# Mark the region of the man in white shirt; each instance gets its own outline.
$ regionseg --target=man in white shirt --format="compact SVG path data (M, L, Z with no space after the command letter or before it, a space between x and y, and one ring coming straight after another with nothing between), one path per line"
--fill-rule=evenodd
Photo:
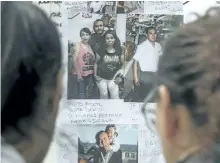
M137 50L133 58L134 58L135 62L134 63L134 81L136 86L141 89L138 92L141 97L141 100L143 100L144 96L146 96L148 92L152 87L154 83L154 79L155 73L157 70L157 65L159 58L159 57L162 53L162 49L160 44L157 41L156 43L157 32L155 27L148 27L146 37L147 35L147 39L137 47ZM140 71L138 71L138 64L140 68Z

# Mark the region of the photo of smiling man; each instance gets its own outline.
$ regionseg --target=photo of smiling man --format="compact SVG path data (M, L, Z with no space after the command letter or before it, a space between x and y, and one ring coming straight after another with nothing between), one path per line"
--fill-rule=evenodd
M159 59L162 54L165 40L183 23L183 15L156 15L134 14L128 14L126 24L126 39L131 43L135 44L135 48L127 49L131 54L130 60L133 64L130 69L129 73L126 77L126 79L132 82L132 89L130 92L129 96L125 98L125 102L142 102L146 96L156 83L156 78L157 64ZM154 97L148 101L154 102Z
M104 28L104 23L103 19L96 19L93 24L93 28L94 32L91 36L91 38L89 42L89 44L90 44L92 48L94 53L98 52L96 51L99 50L101 46L102 47L103 47L104 37L104 35L103 37L105 31Z

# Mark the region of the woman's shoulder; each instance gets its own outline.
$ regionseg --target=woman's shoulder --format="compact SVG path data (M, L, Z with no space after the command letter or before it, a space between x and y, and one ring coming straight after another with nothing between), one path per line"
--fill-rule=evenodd
M75 44L75 48L80 48L81 44L80 40L79 42L76 42Z
M81 45L81 41L77 41L79 42L75 42L77 43L74 45L79 46Z

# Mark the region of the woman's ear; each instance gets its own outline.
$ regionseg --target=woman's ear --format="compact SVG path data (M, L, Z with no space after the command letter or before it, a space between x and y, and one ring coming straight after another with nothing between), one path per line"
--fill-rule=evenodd
M170 92L168 88L166 86L162 85L158 87L158 98L157 107L158 105L157 112L157 124L159 129L160 135L166 138L170 138L174 136L175 135L176 121L175 110L176 109L172 108L170 96Z
M167 107L170 106L170 93L168 89L165 85L160 85L158 88L158 97L159 101L158 99L159 104L163 106L163 107Z
M59 102L61 97L62 91L61 93L62 89L62 82L63 74L62 70L60 70L57 75L57 82L56 89L54 93L53 100L53 108L54 108L56 112L58 112L59 106Z

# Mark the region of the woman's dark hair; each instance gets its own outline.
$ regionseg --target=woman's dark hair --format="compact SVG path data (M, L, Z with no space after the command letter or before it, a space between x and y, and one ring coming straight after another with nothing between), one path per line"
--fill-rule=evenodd
M110 124L106 126L105 132L108 132L109 129L112 128L115 130L115 135L117 138L118 134L116 131L117 130L116 125L112 124Z
M61 47L57 30L53 23L49 19L45 13L37 7L30 3L6 1L1 2L1 94L1 133L8 143L14 145L25 138L32 139L30 135L34 127L37 131L47 134L49 141L53 133L53 123L48 121L53 121L56 117L56 113L53 113L53 99L57 82L57 76L61 66ZM49 125L51 133L45 131Z
M125 61L130 61L133 57L135 53L136 49L136 47L135 43L130 41L126 41L125 44L125 52L124 53L125 57ZM146 36L145 37L146 39Z
M91 35L91 30L90 32L89 28L82 28L80 31L80 38L82 36L82 32L84 32L88 34L89 35Z
M114 46L113 46L115 50L117 53L117 54L121 55L122 51L121 43L115 31L113 30L107 30L104 35L104 37L105 39L108 34L114 35L113 36L115 39ZM103 49L106 50L107 47L106 42L105 40L104 47Z
M220 102L220 8L210 8L204 16L200 17L195 21L185 25L177 31L166 41L163 52L158 65L158 74L159 84L164 84L169 89L171 97L171 102L173 105L182 104L186 106L189 110L197 127L207 124L212 125L208 128L215 131L211 131L209 132L220 139L220 135L216 136L217 132L219 135L220 127L220 108L219 110Z

